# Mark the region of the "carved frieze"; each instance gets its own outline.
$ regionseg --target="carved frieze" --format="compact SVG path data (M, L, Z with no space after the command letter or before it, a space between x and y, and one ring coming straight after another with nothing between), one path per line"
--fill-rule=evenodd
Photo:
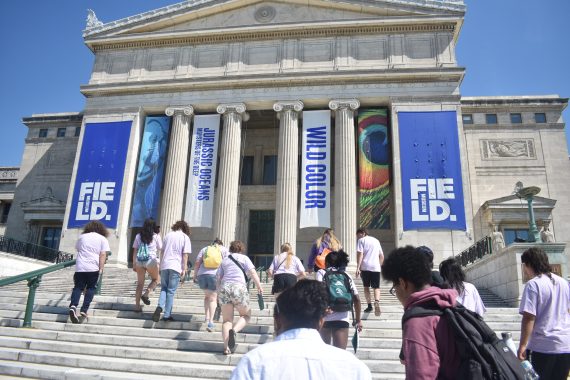
M533 139L497 139L489 140L480 140L481 153L484 160L505 159L536 159L535 143Z

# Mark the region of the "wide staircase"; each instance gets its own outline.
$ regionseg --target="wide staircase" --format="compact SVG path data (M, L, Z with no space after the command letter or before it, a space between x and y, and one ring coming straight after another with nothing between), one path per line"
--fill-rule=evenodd
M133 270L107 267L104 276L102 294L95 297L91 307L89 320L83 324L73 324L68 321L68 308L74 268L65 269L44 276L36 295L32 328L22 328L28 288L24 282L0 288L0 378L87 379L227 379L237 363L246 352L272 339L273 325L271 314L274 300L270 293L271 284L263 284L267 309L258 310L256 296L251 298L253 311L251 322L237 337L236 353L228 356L222 354L221 324L217 322L215 332L207 332L203 312L203 294L195 284L185 283L178 289L173 312L174 322L152 322L151 317L157 302L158 290L151 298L151 305L145 307L142 313L134 312L134 297L136 276ZM389 286L383 286L381 299L382 315L378 318L372 313L363 315L364 329L360 337L360 347L355 355L371 369L374 379L404 379L404 368L397 359L401 343L401 324L402 308L396 299L388 293ZM489 307L485 319L496 332L509 331L517 342L519 337L520 319L516 309L504 307ZM357 282L359 289L362 295L361 283Z

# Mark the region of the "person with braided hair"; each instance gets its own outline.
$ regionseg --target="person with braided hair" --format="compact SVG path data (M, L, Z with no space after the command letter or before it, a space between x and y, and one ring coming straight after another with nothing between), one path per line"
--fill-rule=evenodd
M534 247L524 251L521 257L524 272L530 279L525 285L518 312L522 315L520 345L518 351L519 360L529 359L541 379L558 380L567 380L570 370L570 292L569 283L562 278L552 273L547 254L542 249Z
M249 352L242 357L232 374L231 380L278 379L288 379L367 380L371 379L370 369L362 362L349 352L324 343L318 331L323 325L328 306L328 291L323 283L313 280L300 280L292 287L284 291L276 300L274 308L274 328L276 337L273 342L264 344Z

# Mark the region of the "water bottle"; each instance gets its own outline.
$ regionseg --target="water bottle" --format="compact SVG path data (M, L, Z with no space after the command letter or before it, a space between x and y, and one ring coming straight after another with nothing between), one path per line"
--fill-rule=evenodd
M513 340L512 339L512 334L509 332L502 332L501 335L502 335L502 339L505 344L511 351L516 357L517 355L517 350Z
M534 369L531 363L527 360L524 361L520 363L525 373L525 380L538 380L539 376Z

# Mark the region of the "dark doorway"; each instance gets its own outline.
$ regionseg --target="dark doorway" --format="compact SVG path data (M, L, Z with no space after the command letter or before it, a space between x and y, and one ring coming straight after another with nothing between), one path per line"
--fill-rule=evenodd
M274 256L273 248L274 238L275 210L251 210L249 216L249 224L248 247L247 252L257 268L258 267L262 266L266 269Z

